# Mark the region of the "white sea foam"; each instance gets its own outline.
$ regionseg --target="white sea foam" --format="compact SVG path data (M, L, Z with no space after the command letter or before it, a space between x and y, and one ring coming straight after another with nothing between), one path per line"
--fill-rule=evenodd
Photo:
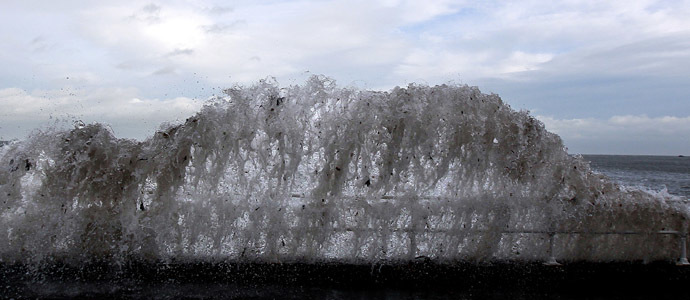
M315 76L303 85L282 88L270 79L248 87L231 88L181 125L165 127L143 142L115 138L103 124L90 124L67 130L40 130L24 141L3 147L0 153L0 257L1 261L38 262L55 259L79 260L84 259L215 259L289 261L340 260L365 263L381 260L409 260L423 255L441 261L503 259L544 259L548 254L549 233L555 233L553 254L560 259L670 259L678 256L678 242L674 235L642 234L610 234L620 232L652 233L662 230L687 231L688 208L668 194L625 189L592 172L582 158L568 156L559 137L545 130L543 124L525 112L513 110L496 95L481 94L477 88L457 85L428 86L414 85L385 92L364 91L337 87L331 79Z

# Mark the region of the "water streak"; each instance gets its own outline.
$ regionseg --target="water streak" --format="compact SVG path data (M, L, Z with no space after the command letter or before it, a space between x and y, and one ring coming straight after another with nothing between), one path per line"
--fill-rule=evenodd
M591 235L584 232L687 230L688 210L671 195L624 188L591 171L584 159L569 156L559 138L526 112L513 110L496 95L482 94L477 88L457 85L426 86L414 84L386 92L365 91L337 87L331 79L315 76L303 85L281 88L275 81L265 80L248 87L232 87L182 124L161 129L144 142L116 138L104 124L81 125L69 130L39 130L26 140L0 148L0 261L29 263L51 260L78 261L91 258L121 261L131 258L156 260L213 259L276 261L316 261L333 260L368 263L381 260L411 260L421 256L443 261L505 259L545 259L549 233L560 232L554 242L560 259L616 260L678 257L675 237L650 234L622 235Z

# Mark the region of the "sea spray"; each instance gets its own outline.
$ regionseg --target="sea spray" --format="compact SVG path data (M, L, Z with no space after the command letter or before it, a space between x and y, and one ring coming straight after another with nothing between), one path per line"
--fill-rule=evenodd
M304 84L281 88L274 80L263 80L251 86L225 89L225 95L212 100L182 124L164 127L143 142L118 138L103 124L78 125L69 130L39 130L23 142L6 145L0 151L0 259L4 262L35 263L56 260L75 263L95 259L121 263L128 260L219 260L290 262L340 261L369 264L382 260L407 261L422 257L439 261L512 259L541 260L552 254L564 260L648 260L677 258L678 242L675 237L653 234L663 230L687 231L687 208L671 195L628 190L591 171L584 159L568 155L559 136L545 130L542 123L525 112L513 110L496 95L483 94L475 87L456 85L427 86L414 84L386 92L367 91L338 87L332 79L314 76ZM555 243L556 253L547 253L551 242ZM629 231L637 234L609 234Z

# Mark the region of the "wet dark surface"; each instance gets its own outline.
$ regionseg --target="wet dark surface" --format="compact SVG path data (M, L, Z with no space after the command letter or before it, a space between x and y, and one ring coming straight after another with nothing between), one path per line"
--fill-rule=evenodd
M62 264L44 265L40 267L23 265L1 265L0 270L1 294L3 298L105 298L144 299L210 298L227 299L468 299L472 298L493 299L688 299L690 295L690 267L666 263L592 263L572 262L557 266L547 266L540 263L508 262L479 263L465 262L439 264L430 260L403 264L386 263L371 265L362 265L338 263L291 263L287 264L218 262L214 263L133 263L114 265L103 263L86 263L77 268Z

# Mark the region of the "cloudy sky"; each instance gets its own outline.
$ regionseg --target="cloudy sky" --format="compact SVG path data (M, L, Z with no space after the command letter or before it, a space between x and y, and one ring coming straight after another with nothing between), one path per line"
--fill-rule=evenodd
M497 93L515 109L527 109L563 138L571 153L632 154L690 154L690 17L690 1L405 1L401 0L299 1L64 1L0 1L0 139L24 138L36 127L77 120L107 122L118 136L141 139L152 134L160 123L182 120L199 109L205 99L234 84L248 84L271 75L283 85L298 84L312 74L323 74L335 79L340 85L382 90L415 82L432 85L451 82L479 86L484 93Z

